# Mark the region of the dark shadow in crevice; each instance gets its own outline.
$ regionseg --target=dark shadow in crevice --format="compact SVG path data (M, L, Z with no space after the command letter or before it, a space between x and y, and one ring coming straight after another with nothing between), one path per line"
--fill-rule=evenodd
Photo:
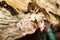
M31 35L28 34L25 36L21 38L15 39L18 40L39 40L39 37L40 33L38 32L40 32L38 28L34 34L29 34Z

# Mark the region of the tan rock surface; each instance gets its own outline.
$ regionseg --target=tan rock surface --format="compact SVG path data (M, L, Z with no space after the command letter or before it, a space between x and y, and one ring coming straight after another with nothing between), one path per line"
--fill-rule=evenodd
M60 16L60 4L59 0L55 0L57 1L53 0L54 1L49 0L23 0L25 1L19 0L4 0L7 4L14 8L19 14L14 16L12 16L10 11L9 10L5 10L7 9L3 7L0 7L0 39L3 40L14 40L14 39L22 37L26 35L27 34L31 34L35 32L38 27L36 23L34 22L36 18L37 21L44 20L44 19L49 21L54 25L60 24L59 23L60 19L56 17L53 15L52 14L57 14L58 15ZM36 8L33 10L29 10L31 11L26 14L24 12L28 11L28 7L30 1ZM57 8L56 3L58 3L59 4ZM53 13L51 14L48 12L50 11ZM0 0L1 3L3 0ZM49 16L47 16L48 13ZM6 6L5 4L4 6ZM44 9L45 9L45 10L44 11ZM41 11L41 12L40 13L40 11ZM36 13L37 13L37 14L36 15ZM49 17L50 17L50 18L49 19Z
M26 14L25 14L22 12L20 12L20 13L17 18L17 16L12 16L9 11L8 11L4 8L0 8L1 9L0 12L0 16L1 14L0 19L0 34L5 35L3 39L2 40L6 39L11 40L12 36L13 38L14 39L25 36L27 34L31 34L35 32L37 28L37 25L33 22L31 21L35 21L36 18L38 22L40 20L43 19L41 18L45 16L41 13L42 14L36 14L32 13L30 16L30 13ZM11 39L8 39L9 38Z

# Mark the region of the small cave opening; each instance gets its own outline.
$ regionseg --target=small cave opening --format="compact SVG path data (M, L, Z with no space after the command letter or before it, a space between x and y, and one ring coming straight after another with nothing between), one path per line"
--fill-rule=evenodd
M40 30L38 29L34 32L36 33L31 34L27 34L27 35L21 38L15 39L18 40L39 40L39 36Z

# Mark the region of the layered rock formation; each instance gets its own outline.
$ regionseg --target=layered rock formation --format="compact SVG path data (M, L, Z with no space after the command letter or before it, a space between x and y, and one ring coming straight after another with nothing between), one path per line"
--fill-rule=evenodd
M60 21L60 17L59 19L60 15L60 12L59 14L60 10L60 5L59 0L55 0L51 1L52 0L27 0L21 1L23 0L0 0L0 40L14 40L18 38L20 38L26 35L27 34L31 34L35 32L38 27L36 23L36 22L40 21L47 20L54 26L58 25L59 27L60 25L59 26Z

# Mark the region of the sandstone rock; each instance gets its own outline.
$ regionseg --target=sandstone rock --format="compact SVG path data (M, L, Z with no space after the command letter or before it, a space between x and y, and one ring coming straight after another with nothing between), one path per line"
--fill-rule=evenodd
M60 13L59 12L60 12L60 3L59 0L53 0L52 2L51 0L24 0L23 2L22 0L4 0L4 1L3 0L0 0L1 3L0 3L1 5L0 5L0 38L1 40L13 40L18 38L20 38L28 34L33 34L36 30L38 28L37 24L35 23L36 20L38 22L38 21L48 20L50 23L54 25L59 25L60 19L56 15L60 16ZM31 4L32 7L31 7L31 9L28 9L29 7L28 6L29 6L29 3ZM18 15L15 14L15 11L18 13ZM16 15L12 15L12 13ZM35 7L35 9L32 9L33 8ZM3 4L3 6L1 6ZM5 4L4 4L5 1ZM57 14L55 15L55 14ZM3 2L2 2L3 1ZM33 5L33 6L32 5ZM14 9L14 10L13 9ZM15 10L15 11L14 10ZM13 11L14 11L14 12ZM25 13L26 12L26 13Z

